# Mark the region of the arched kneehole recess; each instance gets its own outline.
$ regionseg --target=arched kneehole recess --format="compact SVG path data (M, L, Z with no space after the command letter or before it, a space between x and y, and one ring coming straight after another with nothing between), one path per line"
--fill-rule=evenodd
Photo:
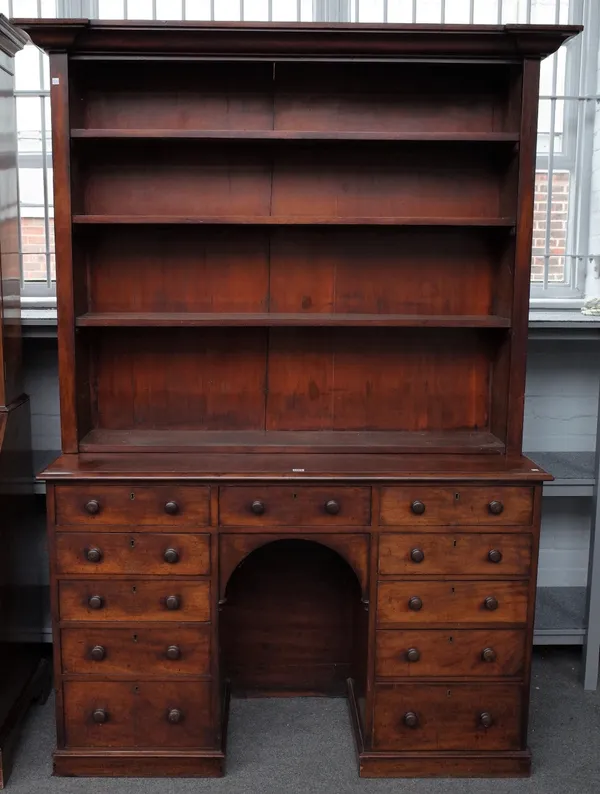
M284 539L270 542L252 551L233 571L227 583L219 623L221 678L229 680L232 694L240 696L277 696L300 695L344 696L347 691L347 679L352 678L359 697L364 690L366 675L367 630L368 617L357 575L348 562L330 548L317 542L300 539Z

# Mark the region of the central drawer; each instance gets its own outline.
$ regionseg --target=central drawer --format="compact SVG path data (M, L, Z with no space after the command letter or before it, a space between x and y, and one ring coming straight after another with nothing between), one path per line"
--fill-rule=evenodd
M64 683L64 714L66 747L97 748L116 747L127 748L133 747L166 748L185 748L209 746L213 739L210 728L210 682L173 682L167 681L115 682L72 681Z
M527 620L528 600L528 583L515 581L451 581L380 581L378 585L377 615L379 624L525 624Z
M61 632L62 673L79 673L105 676L116 675L143 675L147 674L180 675L210 675L210 623L193 627L177 625L158 628L146 628L142 626L134 629L112 628L101 626L90 628L65 628Z
M411 750L453 751L464 750L512 750L521 749L519 744L522 712L522 690L518 684L415 684L377 685L375 692L373 749L402 751Z
M106 485L102 483L60 485L55 488L56 524L63 526L87 524L108 525L133 525L178 527L187 526L207 526L209 519L209 488L205 486L168 484L162 485L142 486L135 484Z
M101 574L206 575L210 572L210 535L152 533L103 533L91 531L83 532L58 532L56 538L57 568L59 574Z
M250 486L226 486L220 488L220 524L224 526L364 526L370 524L370 487L306 486L263 486L257 484Z
M204 622L210 620L210 580L152 580L118 581L97 579L93 580L63 580L59 582L59 611L61 620L92 621L193 621Z

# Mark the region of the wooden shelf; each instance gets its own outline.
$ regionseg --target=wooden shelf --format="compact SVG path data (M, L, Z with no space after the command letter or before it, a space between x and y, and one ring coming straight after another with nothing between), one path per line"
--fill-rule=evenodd
M476 328L510 328L511 322L509 318L492 315L468 316L375 314L273 313L225 313L113 312L87 313L76 318L76 326L81 327L228 327L236 326L247 327L305 326L314 327L355 327L360 326L389 327Z
M442 226L511 227L515 225L515 219L507 217L494 218L452 217L437 216L433 217L409 217L405 216L395 217L378 216L358 217L337 217L305 215L269 216L247 215L205 216L162 215L78 215L73 215L72 222L77 225L126 224L156 225L173 224L218 225L328 225L336 226L353 225L378 226Z
M311 452L342 453L387 453L435 452L453 454L491 453L502 454L505 449L504 443L490 432L461 430L416 432L388 431L211 431L185 430L118 430L94 429L82 439L79 446L80 452L189 452L196 449L206 452L251 452L278 453L291 452L306 453Z
M71 139L157 139L161 140L180 139L196 139L220 141L234 140L297 141L307 140L322 141L365 141L452 142L517 143L519 139L519 132L399 132L343 131L261 130L143 129L71 129Z

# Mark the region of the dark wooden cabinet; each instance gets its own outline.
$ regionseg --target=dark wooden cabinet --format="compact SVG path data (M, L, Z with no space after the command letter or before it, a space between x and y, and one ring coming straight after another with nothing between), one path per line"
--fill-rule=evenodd
M33 472L29 399L22 391L21 301L18 214L16 104L14 96L14 57L27 41L26 36L0 15L0 361L0 790L7 782L11 771L20 728L31 702L46 699L50 689L50 659L39 639L43 626L44 591L27 574L28 565L26 557L35 527L36 511L33 490Z
M521 455L539 72L540 61L581 29L577 27L124 23L71 20L20 24L50 54L63 456L46 471L52 566L58 737L54 771L69 775L222 775L229 695L347 695L362 776L525 775L531 768L526 729L543 470Z

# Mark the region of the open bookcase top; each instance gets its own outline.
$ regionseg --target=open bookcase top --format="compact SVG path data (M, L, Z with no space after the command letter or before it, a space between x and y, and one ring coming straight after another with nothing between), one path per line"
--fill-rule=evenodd
M501 460L521 455L537 111L540 60L581 30L578 26L461 26L19 20L33 42L50 53L59 315L59 347L63 453L220 456L234 470L233 456L255 455L266 472L279 470L266 459L284 456L337 456L371 460L370 473L403 456L459 456Z
M333 59L356 58L479 58L519 60L524 58L547 57L584 28L577 25L554 26L548 25L452 25L312 23L261 23L169 21L152 21L69 19L54 20L32 19L15 19L14 24L26 31L34 43L49 52L67 51L73 54L185 56L271 58L308 58L326 56Z

